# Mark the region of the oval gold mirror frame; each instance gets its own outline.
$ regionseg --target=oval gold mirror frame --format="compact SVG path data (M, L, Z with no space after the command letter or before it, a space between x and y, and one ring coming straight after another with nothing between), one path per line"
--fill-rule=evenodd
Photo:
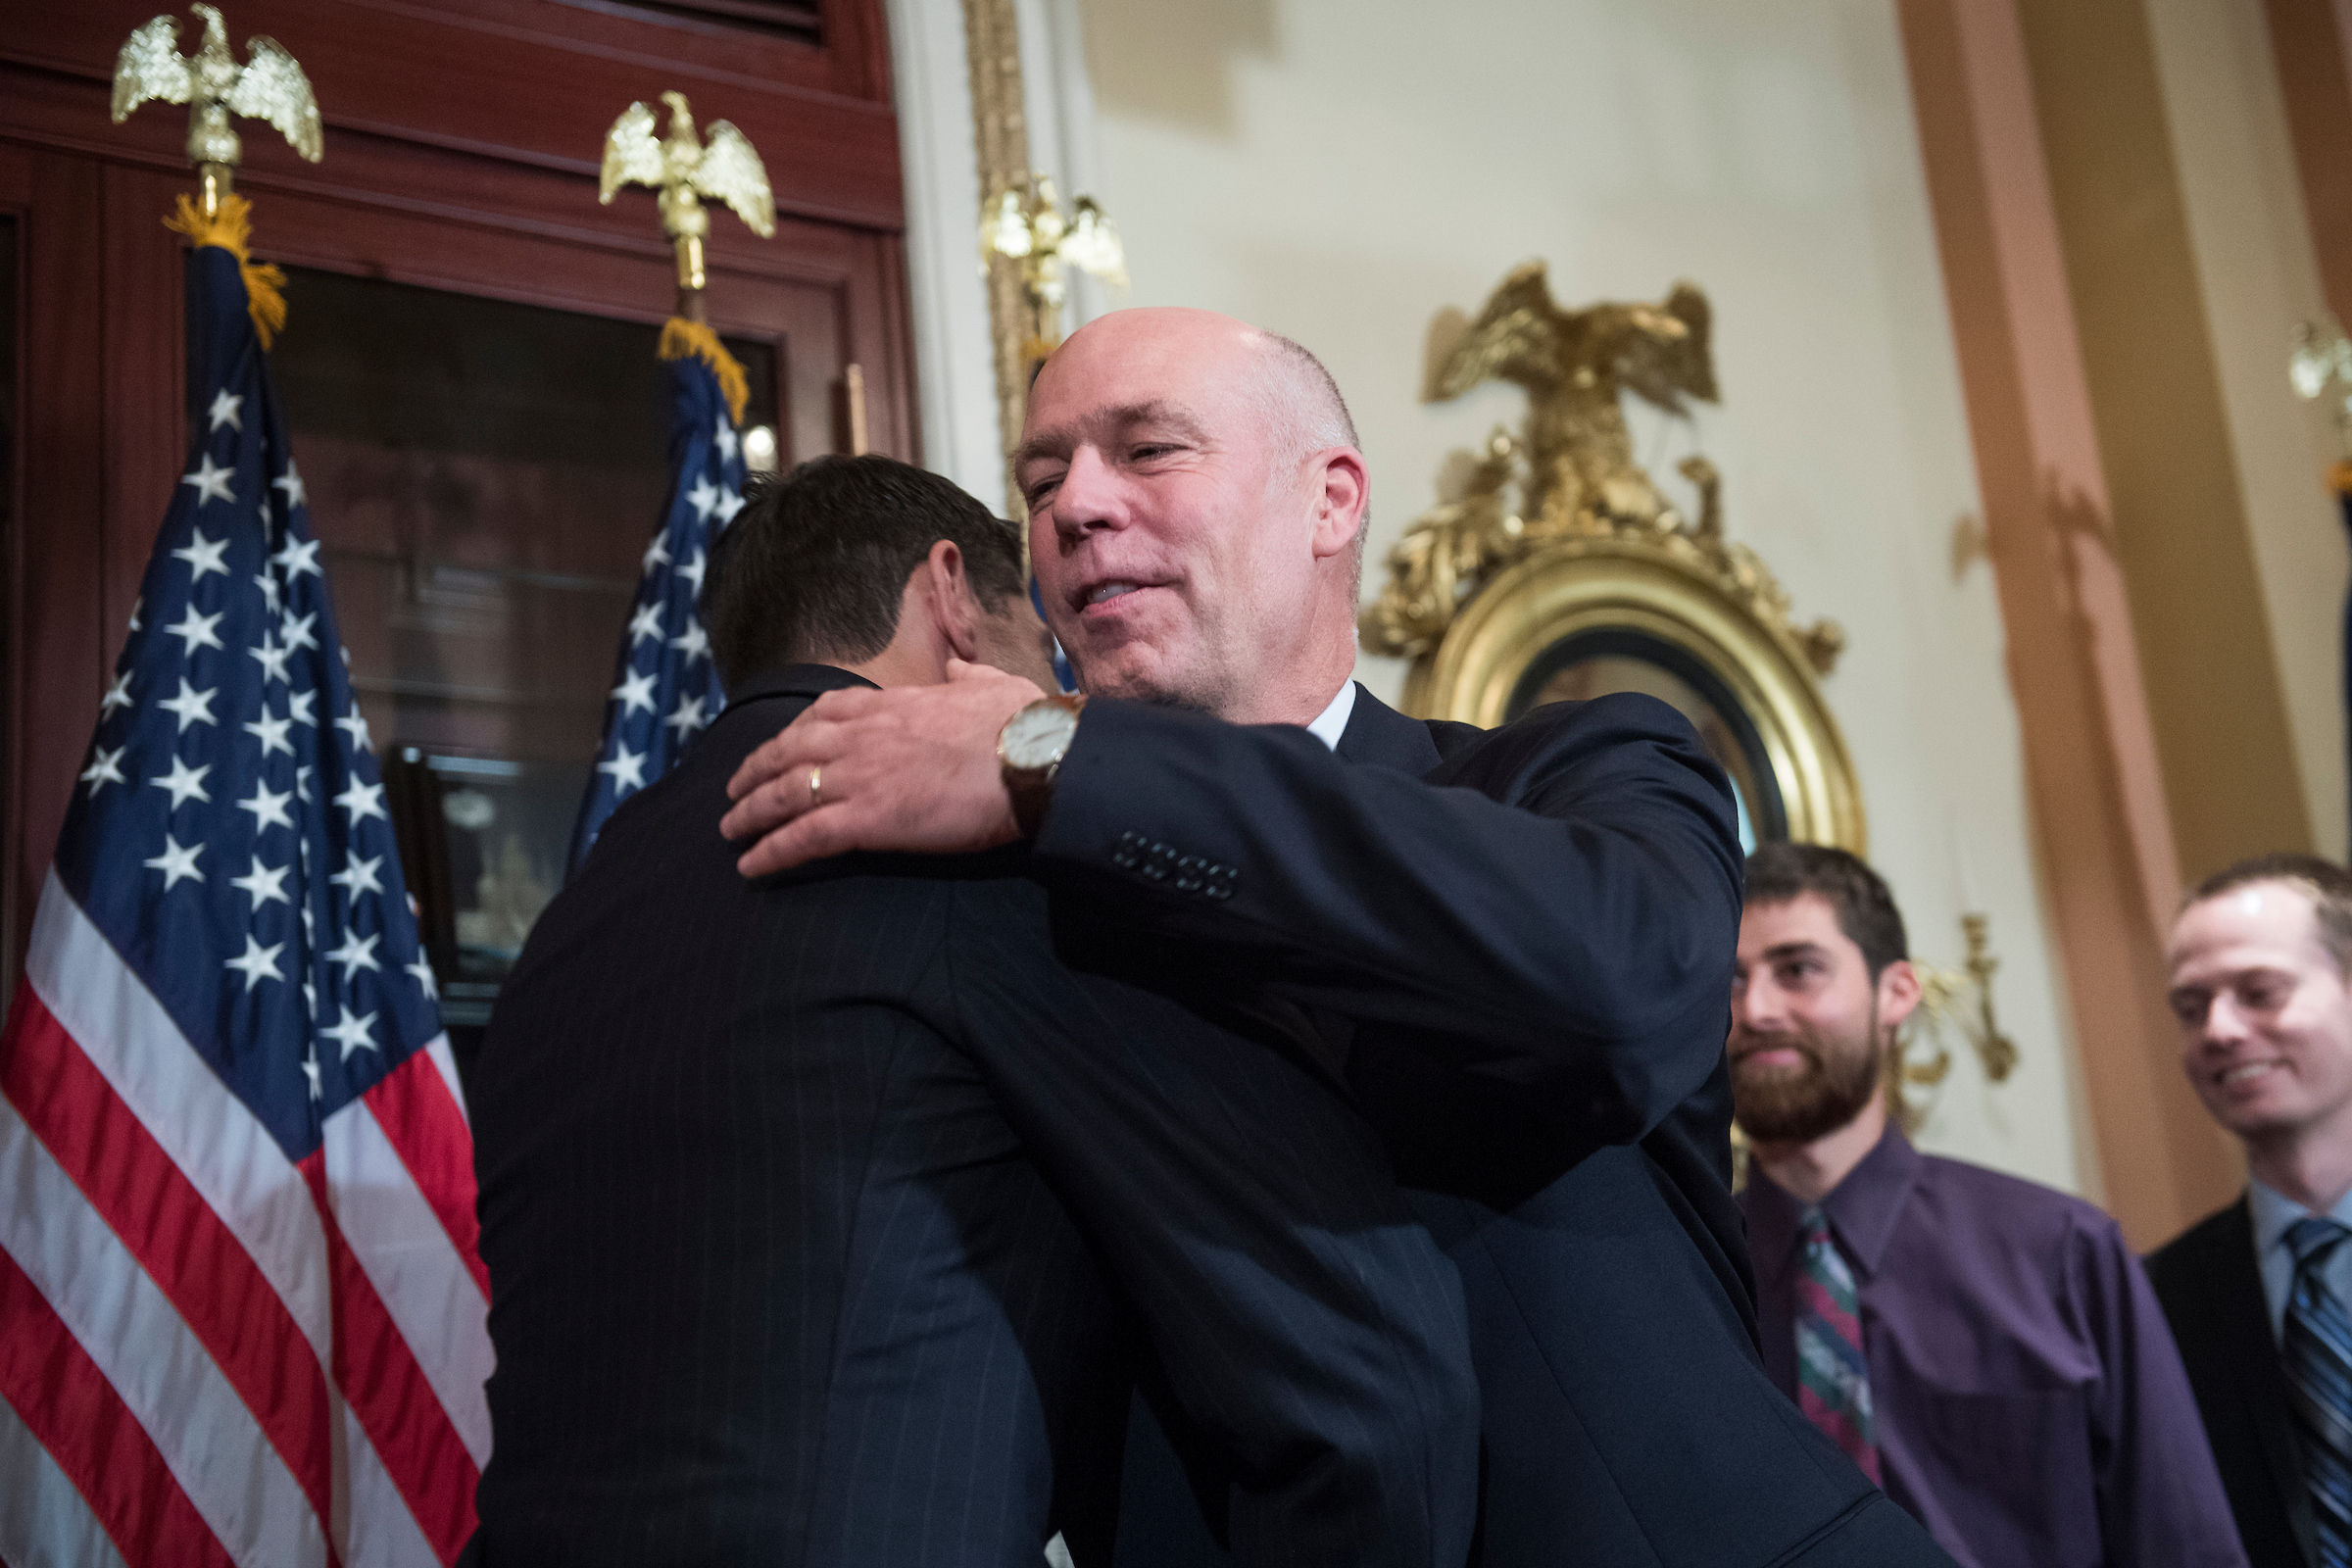
M1493 727L1507 721L1514 695L1538 661L1566 638L1604 627L1651 636L1695 660L1733 695L1756 732L1780 794L1790 838L1867 854L1867 831L1859 786L1849 755L1813 671L1815 658L1788 629L1761 616L1748 601L1756 585L1732 581L1688 535L1616 533L1554 537L1483 585L1461 606L1433 654L1415 661L1405 686L1404 707L1416 715Z

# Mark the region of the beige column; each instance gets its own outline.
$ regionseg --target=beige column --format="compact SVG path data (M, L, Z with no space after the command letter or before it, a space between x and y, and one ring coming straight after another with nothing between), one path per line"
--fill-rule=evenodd
M2008 671L2021 721L2039 857L2066 977L2105 1200L2135 1247L2154 1247L2229 1198L2241 1180L2234 1151L2210 1123L2180 1074L2164 998L2161 936L2180 880L2175 818L2148 689L2153 666L2135 630L2134 610L2086 341L2019 12L2009 0L1899 0L1899 14L2007 644Z
M2087 388L2112 507L2107 531L2125 580L2181 871L2191 882L2250 854L2312 848L2312 833L2213 342L2143 0L2071 0L2017 8Z

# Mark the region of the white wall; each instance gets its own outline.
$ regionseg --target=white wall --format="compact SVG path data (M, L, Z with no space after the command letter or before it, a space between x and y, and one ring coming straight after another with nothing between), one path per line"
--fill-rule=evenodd
M917 406L924 465L998 509L1006 494L987 297L977 247L980 187L963 19L958 0L886 0L907 213L906 246L917 367Z
M1442 307L1474 313L1510 266L1543 256L1561 301L1657 297L1686 275L1711 294L1723 404L1687 428L1641 422L1643 457L1666 483L1679 457L1702 449L1724 469L1729 526L1780 571L1802 615L1829 614L1846 625L1850 649L1828 688L1862 771L1875 860L1896 887L1921 956L1957 961L1963 902L1992 913L1999 1010L2024 1058L2008 1085L1988 1089L1972 1058L1958 1062L1924 1135L1928 1145L2079 1191L2091 1179L2057 978L2036 889L2015 714L2003 677L1998 609L1982 560L1955 570L1954 529L1980 508L1893 9L1886 0L1498 0L1436 8L1378 0L1076 0L1098 117L1101 196L1128 239L1133 302L1219 309L1296 337L1326 359L1357 416L1374 471L1375 559L1424 505L1446 455L1523 412L1516 390L1491 386L1453 405L1420 405L1427 329ZM1394 700L1402 666L1365 658L1358 676Z

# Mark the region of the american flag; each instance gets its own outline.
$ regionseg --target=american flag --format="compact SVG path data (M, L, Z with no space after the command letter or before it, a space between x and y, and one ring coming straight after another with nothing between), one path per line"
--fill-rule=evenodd
M742 508L746 469L740 430L741 391L731 400L721 386L720 368L730 371L740 389L742 372L710 331L674 318L665 328L661 351L670 367L672 387L671 466L674 476L664 516L645 554L630 621L622 636L598 759L574 830L569 861L574 870L584 861L605 822L626 796L657 781L720 711L725 700L697 609L711 543Z
M477 1255L470 1142L429 968L409 906L367 722L355 705L326 584L236 255L211 244L191 254L189 340L196 439L162 528L39 904L26 965L0 1040L0 1557L11 1563L448 1564L472 1531L475 1480L489 1453L487 1277Z

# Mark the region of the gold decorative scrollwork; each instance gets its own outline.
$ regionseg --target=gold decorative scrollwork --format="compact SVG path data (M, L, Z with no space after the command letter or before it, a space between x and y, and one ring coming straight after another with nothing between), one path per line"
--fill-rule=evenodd
M962 0L980 190L987 194L1025 183L1031 169L1014 0ZM1024 420L1030 363L1027 348L1034 321L1017 260L994 255L987 259L990 317L996 372L1002 451L1008 455L1018 442ZM1018 521L1026 518L1026 506L1006 463L1004 516Z

